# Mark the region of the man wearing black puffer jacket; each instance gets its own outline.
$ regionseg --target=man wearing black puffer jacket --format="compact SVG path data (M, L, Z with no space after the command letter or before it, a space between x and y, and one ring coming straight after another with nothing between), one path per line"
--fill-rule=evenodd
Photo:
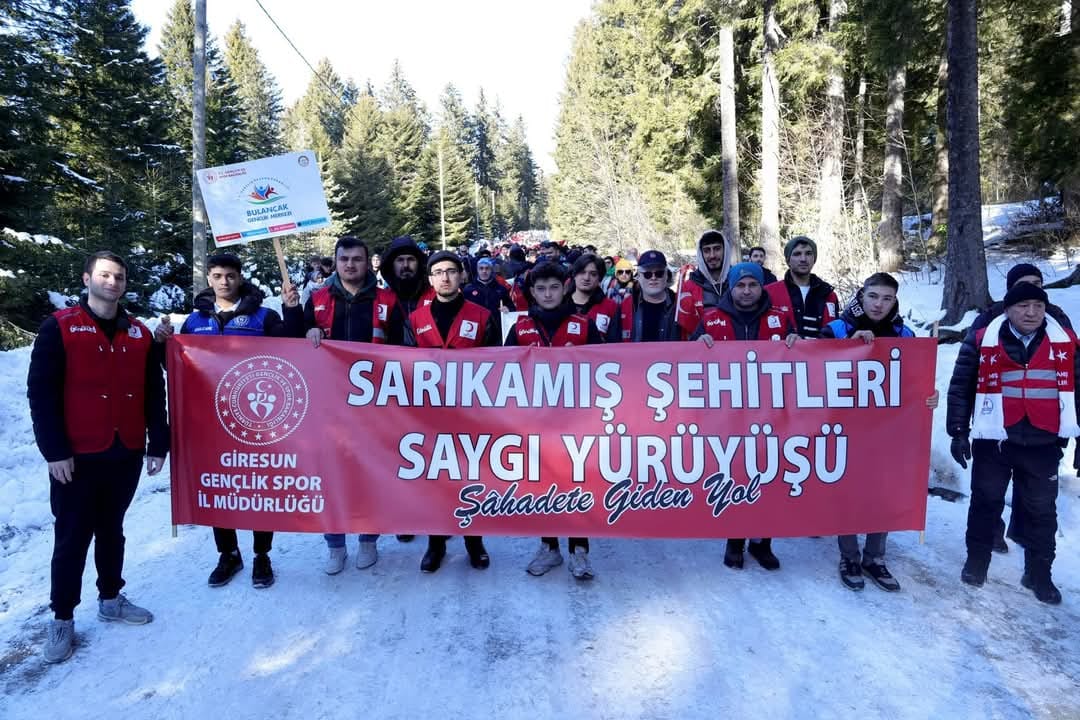
M415 341L408 318L417 308L431 303L435 295L431 287L426 274L427 255L413 240L410 236L402 236L393 239L389 248L382 258L383 267L382 274L396 301L388 319L389 333L386 344L397 345L411 345Z
M820 336L821 329L839 316L839 301L833 287L811 272L817 260L817 246L813 240L805 236L797 236L790 239L784 247L785 259L789 268L783 279L765 287L771 299L773 306L788 315L789 320L802 338L815 338Z
M1048 297L1043 289L1027 282L1018 282L1008 291L1003 302L1005 311L984 329L966 339L960 349L948 393L946 429L952 439L951 453L963 468L972 459L972 489L966 534L967 558L960 577L964 583L980 588L986 581L996 527L1003 511L1005 490L1010 480L1021 489L1021 503L1014 503L1013 513L1021 515L1013 530L1023 533L1015 538L1025 548L1025 571L1020 584L1031 590L1042 603L1060 604L1062 595L1052 581L1051 568L1055 556L1057 472L1067 438L1080 436L1074 378L1080 370L1076 335L1045 314Z

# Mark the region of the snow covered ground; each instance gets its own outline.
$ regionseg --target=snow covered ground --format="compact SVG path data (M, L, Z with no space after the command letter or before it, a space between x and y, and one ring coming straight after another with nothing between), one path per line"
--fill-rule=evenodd
M260 592L250 587L250 534L240 533L248 569L224 589L205 585L216 558L209 528L183 527L171 538L167 474L144 480L127 518L127 593L157 614L149 627L114 627L95 620L92 561L84 578L84 603L76 610L77 651L67 663L47 667L39 655L46 625L52 536L45 467L34 446L24 397L28 349L0 354L0 555L0 718L339 718L757 718L1078 718L1080 712L1080 482L1071 468L1071 447L1062 466L1056 580L1065 598L1061 607L1044 607L1019 585L1023 553L994 556L989 584L977 591L959 583L967 503L929 499L925 545L914 532L890 536L890 565L904 589L889 595L871 586L856 594L839 584L835 539L781 539L774 544L784 569L768 574L751 561L741 573L722 567L722 541L599 540L592 545L597 579L578 585L562 567L539 579L523 572L537 540L521 538L489 538L493 566L483 573L470 569L460 541L452 541L447 565L433 576L418 573L423 539L408 545L383 537L377 566L328 578L321 570L325 544L319 536L280 534L272 555L278 584ZM935 416L931 483L967 491L968 477L950 460L942 407ZM941 288L914 274L905 277L900 300L915 318L935 315ZM992 294L1000 298L1011 257L994 256L990 273ZM937 387L944 393L957 349L954 344L940 349ZM1051 291L1052 300L1080 319L1080 290ZM1063 259L1040 263L1050 280L1067 272Z

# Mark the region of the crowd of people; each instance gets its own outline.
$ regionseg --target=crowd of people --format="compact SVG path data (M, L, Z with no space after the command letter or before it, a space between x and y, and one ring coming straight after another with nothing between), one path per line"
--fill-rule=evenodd
M844 306L831 285L813 273L819 251L813 238L794 236L782 248L786 271L778 280L765 266L766 249L750 248L746 261L722 231L708 230L698 239L695 265L676 269L660 250L645 250L634 257L600 256L592 246L567 248L550 240L530 249L515 244L431 253L408 237L395 238L380 257L357 237L340 237L330 258L314 258L302 283L283 287L281 315L263 306L264 294L244 278L238 257L224 252L207 259L208 285L178 332L188 334L306 338L316 349L325 340L456 350L499 345L563 347L620 342L699 342L712 349L717 342L763 341L796 342L911 337L899 308L897 279L884 272L873 272ZM72 654L73 619L90 541L94 539L100 620L147 624L154 616L123 595L123 520L145 462L150 475L161 470L169 445L161 347L176 330L165 318L154 333L120 307L128 275L124 259L105 250L89 256L82 279L87 290L76 306L55 312L43 322L33 350L27 384L35 438L49 468L51 505L56 520L51 595L52 620L43 654L48 662L61 662ZM1023 585L1045 604L1062 602L1050 573L1055 551L1057 470L1067 439L1079 435L1075 388L1077 339L1065 314L1049 303L1038 268L1023 263L1010 270L1005 297L982 314L964 340L947 395L947 427L954 459L965 468L972 462L972 485L962 582L977 587L985 583L992 553L1009 551L1005 534L1024 549ZM863 589L866 577L887 592L901 589L886 565L887 532L838 538L840 581L851 590ZM244 566L235 528L213 528L218 560L207 581L214 588L228 584ZM746 552L767 571L781 568L770 538L727 539L723 561L728 568L743 569ZM273 533L253 532L252 585L264 589L275 582L270 557ZM581 581L594 577L588 537L568 538L568 571ZM526 571L541 576L564 562L558 537L543 537ZM345 570L349 554L346 536L327 533L325 572L333 576ZM447 555L447 536L429 536L419 567L424 572L437 572ZM358 536L354 566L367 569L378 561L377 534ZM464 545L472 568L485 569L492 562L481 536L465 536ZM1006 489L1013 484L1012 512L1007 531L1002 518ZM507 312L519 313L505 335L500 318ZM937 407L936 391L925 404Z

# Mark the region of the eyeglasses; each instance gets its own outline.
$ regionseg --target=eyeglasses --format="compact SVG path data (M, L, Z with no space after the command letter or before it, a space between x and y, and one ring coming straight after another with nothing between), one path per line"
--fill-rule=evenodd
M632 270L617 270L616 273L618 275L628 275L632 274Z
M654 279L662 278L666 276L666 270L653 270L651 271L640 271L640 275L644 278L649 280Z
M459 275L461 271L455 268L451 268L449 269L437 270L430 272L431 276L436 278L453 277Z

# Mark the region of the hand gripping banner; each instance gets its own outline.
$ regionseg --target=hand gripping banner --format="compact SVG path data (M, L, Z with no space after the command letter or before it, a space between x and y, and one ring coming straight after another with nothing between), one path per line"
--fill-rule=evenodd
M330 341L315 349L305 340L184 336L169 341L168 369L172 448L173 522L248 529L303 532L656 537L680 538L810 536L924 528L931 424L927 399L934 391L936 344L933 340L801 341L789 349L781 342L651 343L558 348L498 348L440 351Z

